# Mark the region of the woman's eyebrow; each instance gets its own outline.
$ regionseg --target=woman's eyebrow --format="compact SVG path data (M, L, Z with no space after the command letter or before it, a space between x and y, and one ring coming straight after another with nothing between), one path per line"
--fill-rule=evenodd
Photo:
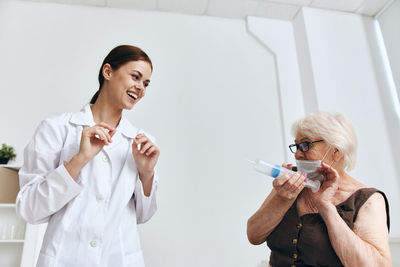
M138 73L140 77L144 77L143 76L141 72L137 70L133 70L133 71Z
M309 140L309 138L305 137L303 138L301 138L298 142L295 138L294 142L297 144L303 142L305 142Z
M137 70L133 70L133 72L137 72L141 79L143 76L141 72ZM146 80L146 82L150 83L150 80Z

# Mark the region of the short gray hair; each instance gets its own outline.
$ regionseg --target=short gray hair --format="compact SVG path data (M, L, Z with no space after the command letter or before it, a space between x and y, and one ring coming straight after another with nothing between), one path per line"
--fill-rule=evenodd
M339 113L321 112L314 112L296 121L292 126L292 133L294 137L300 134L311 139L316 139L321 138L329 145L334 148L336 148L344 154L344 169L349 170L354 169L356 162L357 138L353 127L349 120L344 115Z

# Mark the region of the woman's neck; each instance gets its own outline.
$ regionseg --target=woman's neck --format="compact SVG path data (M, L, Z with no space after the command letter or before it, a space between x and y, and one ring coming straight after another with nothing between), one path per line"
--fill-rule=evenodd
M99 122L104 122L111 126L112 127L116 128L122 116L122 109L120 109L116 107L109 101L107 101L107 97L105 97L100 93L99 97L98 98L95 103L91 107L93 118L96 124L101 123Z

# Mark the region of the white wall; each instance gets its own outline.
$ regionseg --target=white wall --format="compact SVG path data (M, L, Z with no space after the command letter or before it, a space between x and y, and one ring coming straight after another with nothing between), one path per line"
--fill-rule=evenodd
M257 266L260 261L269 257L266 245L255 247L249 244L246 235L246 223L249 216L259 207L271 188L271 181L252 171L244 159L258 156L269 161L280 163L284 160L280 123L276 80L273 58L256 40L247 33L245 21L128 10L94 8L40 3L2 2L0 6L0 99L1 129L0 140L16 147L18 155L17 164L22 163L22 151L40 120L51 115L80 109L97 89L97 72L106 53L116 45L124 43L134 44L144 48L152 58L155 68L148 94L134 110L127 113L132 122L157 137L162 152L159 164L160 180L158 196L159 210L151 221L140 227L146 266L200 267L209 266Z

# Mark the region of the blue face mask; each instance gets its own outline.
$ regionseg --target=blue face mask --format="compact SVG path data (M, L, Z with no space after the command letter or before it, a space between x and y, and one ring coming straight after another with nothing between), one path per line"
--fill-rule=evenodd
M317 172L317 170L321 165L322 162L330 150L330 147L321 160L317 160L313 161L309 160L296 160L297 167L299 172L303 174L307 174L307 179L313 180L317 180L322 181L324 178L323 174Z

